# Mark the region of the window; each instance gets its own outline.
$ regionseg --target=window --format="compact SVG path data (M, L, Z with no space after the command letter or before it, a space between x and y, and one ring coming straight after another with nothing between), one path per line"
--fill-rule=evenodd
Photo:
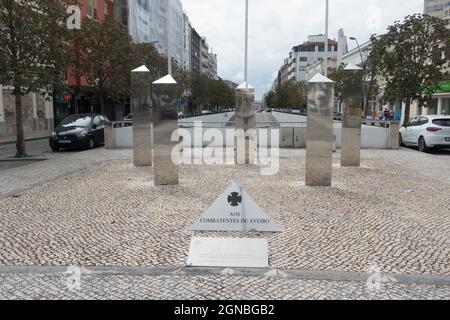
M416 118L412 120L408 123L408 126L417 126L419 120L420 119Z
M446 127L450 127L450 119L435 119L437 120L433 120L433 124L440 126Z
M301 57L298 59L302 62L307 62L308 61L308 57Z
M427 124L429 122L428 118L424 117L423 117L419 118L419 119L417 123L417 126L421 126Z

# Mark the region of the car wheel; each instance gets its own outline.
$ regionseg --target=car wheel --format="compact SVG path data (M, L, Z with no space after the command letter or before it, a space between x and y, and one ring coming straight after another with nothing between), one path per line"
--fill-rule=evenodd
M405 147L405 145L403 141L402 134L399 134L399 144L401 147Z
M95 143L94 138L90 138L88 148L91 149L95 148Z
M420 152L424 152L425 153L429 152L429 149L424 138L425 137L420 137L418 145L419 149Z

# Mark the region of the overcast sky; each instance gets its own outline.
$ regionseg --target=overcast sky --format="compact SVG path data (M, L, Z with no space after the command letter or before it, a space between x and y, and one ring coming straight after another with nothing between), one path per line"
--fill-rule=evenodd
M325 0L250 0L249 61L249 82L256 87L257 100L270 88L276 73L292 47L305 41L308 34L324 33ZM223 78L239 82L243 82L244 58L244 20L245 0L182 0L184 8L190 18L192 24L201 35L206 37L214 52L218 54L218 74ZM423 0L330 0L330 38L337 38L338 30L344 28L346 36L356 36L361 43L368 41L372 33L380 34L384 32L387 26L411 13L421 13L423 9ZM350 49L355 46L354 42L349 42Z

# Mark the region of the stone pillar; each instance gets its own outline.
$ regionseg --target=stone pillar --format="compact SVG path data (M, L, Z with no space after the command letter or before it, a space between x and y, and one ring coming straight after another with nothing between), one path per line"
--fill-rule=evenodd
M317 74L309 81L308 98L308 116L307 139L305 183L308 186L331 186L332 180L332 165L333 143L333 113L334 91L334 82L321 74Z
M236 90L236 114L235 127L236 131L235 144L235 158L236 164L251 164L255 163L255 153L256 141L255 136L256 118L254 109L255 93L255 89L245 81Z
M398 122L390 122L389 127L389 149L397 150L400 148L399 133L400 127L400 123Z
M0 85L0 136L6 136L7 132L7 131L5 120L4 112L3 93L3 86Z
M105 124L104 134L105 136L105 149L114 149L115 143L115 134L114 129L115 123L113 122L109 122Z
M131 106L133 117L133 143L134 165L137 166L152 166L151 125L152 118L151 103L151 83L150 72L144 65L131 72Z
M172 137L178 128L178 111L177 106L178 86L175 80L169 75L153 82L152 91L153 110L154 154L154 180L156 186L167 185L179 185L179 167L176 159L172 159L172 154L177 146L178 141L172 141Z
M48 102L46 98L45 103L45 107L47 123L47 129L49 130L53 130L55 125L54 122L54 110L53 99L48 100Z
M342 166L352 166L359 167L361 162L361 123L363 99L363 89L362 84L364 72L362 68L350 64L343 70L343 105L344 109L343 113L342 130L341 163Z
M437 115L442 115L443 103L443 99L442 97L438 97L437 113Z

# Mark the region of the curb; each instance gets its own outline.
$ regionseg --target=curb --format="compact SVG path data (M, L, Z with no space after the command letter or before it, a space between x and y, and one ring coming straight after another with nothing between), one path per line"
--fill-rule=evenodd
M49 138L49 135L45 135L41 136L28 138L25 138L26 143L27 142L29 141L33 141L47 139ZM14 140L2 141L0 141L0 145L12 144L16 142L15 138Z

